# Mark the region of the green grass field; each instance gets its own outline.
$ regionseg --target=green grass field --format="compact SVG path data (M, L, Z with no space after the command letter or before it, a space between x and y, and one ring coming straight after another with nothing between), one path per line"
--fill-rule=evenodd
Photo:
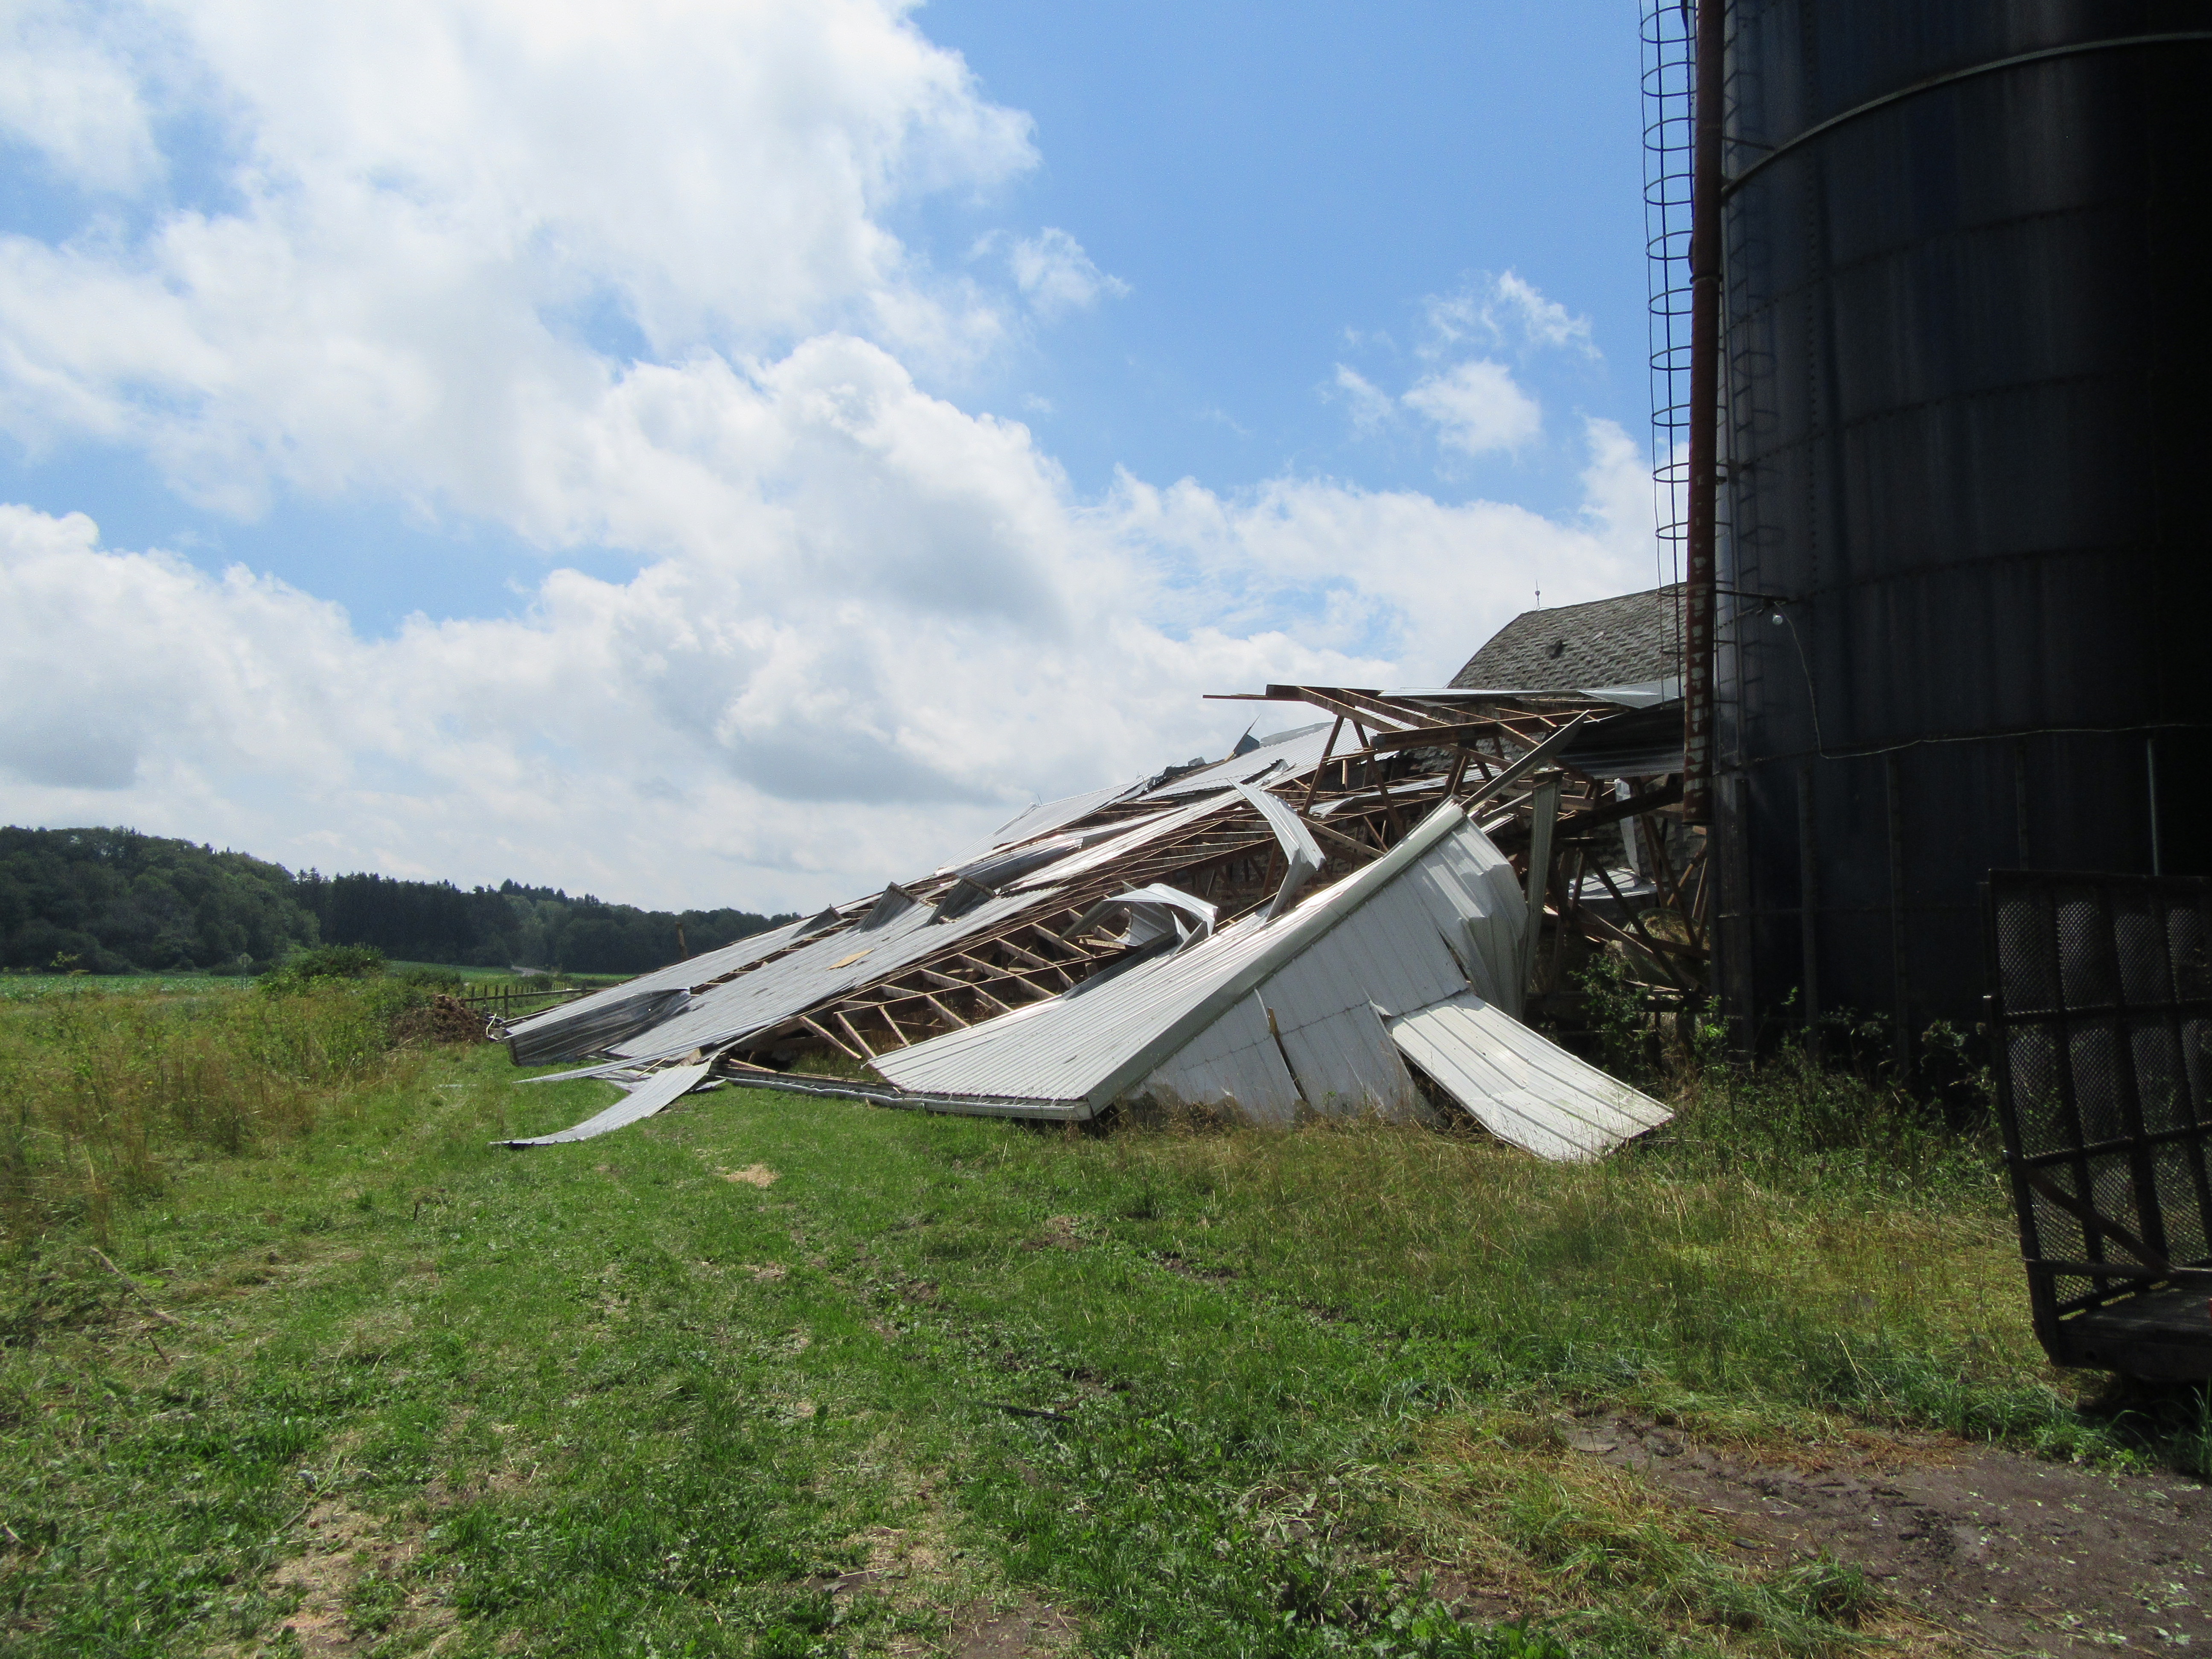
M250 976L188 973L164 974L90 975L0 971L0 1002L38 1000L82 985L110 996L200 996L251 989L255 981ZM490 990L517 986L542 976L516 973L509 969L392 960L385 965L388 974L403 978L411 973L453 976L473 989ZM599 988L622 982L625 976L617 975L563 974L552 981L557 986Z
M97 976L97 984L112 994L141 995L204 994L249 988L252 981L240 976L190 973L160 975L118 975ZM95 976L71 974L0 971L0 1002L37 1000Z
M1710 1526L1575 1458L1553 1426L1562 1410L1601 1402L1750 1443L1863 1427L1943 1428L2068 1455L2186 1462L2203 1448L2129 1443L2077 1409L2029 1335L2008 1217L1986 1154L1863 1085L1783 1072L1693 1085L1674 1129L1602 1166L1549 1167L1478 1139L1380 1127L1079 1134L725 1089L599 1141L514 1153L488 1142L567 1125L614 1097L593 1082L521 1088L498 1050L390 1048L368 991L337 986L295 998L66 995L0 1009L0 1198L8 1232L0 1299L0 1631L21 1654L817 1655L931 1652L965 1620L1025 1597L1069 1609L1090 1651L1133 1655L1818 1654L1892 1633L1853 1574L1817 1564L1760 1576ZM1497 1586L1522 1613L1515 1626L1462 1626L1437 1601L1465 1585Z

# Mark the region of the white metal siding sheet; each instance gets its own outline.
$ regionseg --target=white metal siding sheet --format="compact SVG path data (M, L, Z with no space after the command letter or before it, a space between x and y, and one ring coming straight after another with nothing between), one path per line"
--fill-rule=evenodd
M1299 1086L1285 1064L1267 1021L1266 1010L1255 995L1243 1000L1146 1079L1135 1092L1168 1103L1215 1105L1226 1100L1253 1122L1287 1125L1294 1121L1300 1099Z
M1455 836L1441 844L1405 876L1401 884L1421 896L1432 923L1466 969L1466 980L1488 1001L1516 1011L1521 1005L1520 960L1527 916L1526 897L1510 864L1484 836ZM1435 999L1397 1000L1379 995L1374 1000L1395 1012Z
M1391 1036L1404 1054L1499 1138L1553 1161L1589 1161L1610 1152L1624 1141L1670 1120L1667 1107L1566 1052L1468 991L1428 1007L1399 1016L1389 1022Z
M1328 1116L1356 1117L1375 1112L1396 1120L1419 1115L1418 1094L1381 1018L1365 1003L1283 1032L1283 1045L1304 1097L1315 1110Z
M1261 994L1275 1014L1285 1052L1307 1101L1317 1110L1339 1115L1379 1110L1394 1116L1417 1112L1417 1093L1372 1004L1392 1009L1424 1006L1465 988L1467 981L1438 937L1424 892L1414 882L1426 858L1261 985Z
M1279 1021L1292 1016L1299 1024L1350 1007L1374 1003L1393 1012L1426 1005L1464 988L1469 982L1440 936L1425 892L1412 882L1410 871L1304 954L1279 969L1265 988ZM1292 1004L1288 1017L1279 998Z

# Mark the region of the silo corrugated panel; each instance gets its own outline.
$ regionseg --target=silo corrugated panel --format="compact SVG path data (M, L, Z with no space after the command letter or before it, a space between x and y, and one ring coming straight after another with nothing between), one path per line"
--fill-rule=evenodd
M1772 1026L1794 990L1829 1009L1972 1024L1982 990L1975 887L1992 866L2148 872L2204 871L2207 839L2192 798L2208 756L2208 495L2212 462L2212 290L2199 250L2212 210L2212 4L2008 3L2002 0L1740 0L1729 9L1727 146L1720 831L1723 987L1731 1007Z

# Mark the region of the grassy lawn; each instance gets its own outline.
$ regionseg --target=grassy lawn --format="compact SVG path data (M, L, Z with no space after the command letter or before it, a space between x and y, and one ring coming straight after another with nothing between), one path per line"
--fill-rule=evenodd
M370 1653L787 1656L935 1650L965 1620L1025 1597L1066 1608L1097 1653L1283 1655L1811 1654L1899 1633L1855 1574L1819 1561L1765 1572L1732 1559L1725 1533L1570 1450L1566 1413L1597 1402L1750 1444L1897 1428L1936 1429L2121 1462L2147 1455L2078 1413L2032 1341L2008 1218L1986 1156L1860 1085L1791 1076L1705 1080L1668 1136L1595 1168L1548 1167L1476 1139L1375 1127L1077 1134L726 1090L596 1142L512 1153L487 1142L565 1126L613 1098L592 1082L522 1089L498 1050L381 1047L366 994L342 987L298 998L55 999L0 1010L0 1073L14 1114L0 1143L8 1244L0 1304L0 1647L22 1654ZM191 1053L223 1074L194 1095L157 1061ZM1505 1608L1510 1622L1461 1625L1438 1601Z

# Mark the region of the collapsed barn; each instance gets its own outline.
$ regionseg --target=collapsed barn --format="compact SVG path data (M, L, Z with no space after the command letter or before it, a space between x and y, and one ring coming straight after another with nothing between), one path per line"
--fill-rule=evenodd
M587 1061L556 1075L605 1077L629 1090L627 1100L571 1129L517 1146L590 1138L635 1121L704 1085L763 1086L942 1111L1081 1121L1122 1105L1200 1109L1280 1123L1310 1114L1421 1119L1467 1113L1498 1138L1553 1159L1592 1158L1666 1120L1665 1108L1557 1046L1522 1019L1582 953L1609 948L1650 993L1693 996L1703 959L1702 855L1667 815L1680 796L1680 704L1664 679L1587 690L1450 688L1407 692L1278 684L1243 700L1307 705L1321 720L1239 745L1233 755L1028 809L954 863L804 920L495 1030L519 1065ZM807 1054L843 1056L856 1079L792 1071Z

